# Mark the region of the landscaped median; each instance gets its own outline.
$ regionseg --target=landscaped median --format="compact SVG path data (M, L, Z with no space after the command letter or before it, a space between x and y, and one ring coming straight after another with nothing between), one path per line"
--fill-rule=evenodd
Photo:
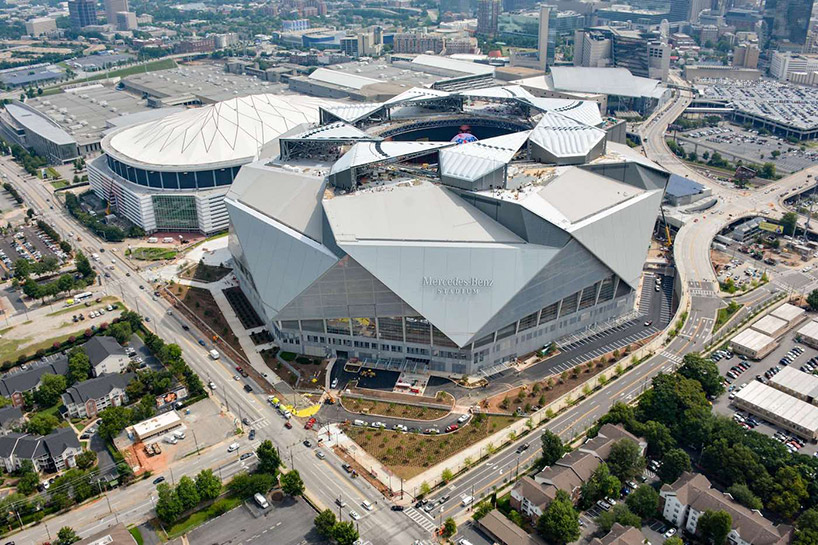
M449 409L429 407L384 401L379 401L354 397L346 395L341 398L342 406L348 411L353 413L370 415L374 415L420 421L434 421L445 417L450 413Z

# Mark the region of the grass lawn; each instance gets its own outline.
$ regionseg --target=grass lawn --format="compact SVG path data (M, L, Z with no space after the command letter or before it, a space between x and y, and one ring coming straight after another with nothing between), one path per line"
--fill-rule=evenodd
M228 274L232 272L232 269L225 267L208 265L203 263L199 263L194 266L184 271L180 276L184 278L205 282L212 282L220 280Z
M123 77L139 73L161 70L172 69L177 67L176 62L172 59L162 59L139 65L131 66L115 70L107 71L101 71L97 74L83 79L70 81L71 84L116 77Z
M736 303L735 301L731 301L728 306L718 310L716 319L713 328L713 332L717 331L728 322L731 317L742 308L743 304Z
M139 247L132 249L130 255L133 259L149 261L166 260L172 259L177 255L177 251L169 248L147 247Z
M89 307L85 307L82 303L72 305L50 313L45 316L57 316L73 312L75 314L79 312L84 313L87 309L87 311L106 306L112 303L121 304L118 298L114 296L104 296L101 303L97 303L93 302Z
M386 416L406 418L416 420L434 420L445 417L450 412L443 409L430 408L405 404L366 400L348 397L342 397L342 405L348 410L353 412Z
M195 512L183 520L179 521L170 527L167 532L170 539L180 536L188 532L204 523L225 513L241 505L243 501L241 498L233 497L226 497L216 501L210 506L203 510Z
M396 432L389 430L379 430L349 426L346 430L348 436L398 476L405 479L411 478L473 444L505 428L518 419L512 416L481 415L480 422L476 424L472 423L453 433L438 436Z
M68 186L70 184L66 181L61 179L54 181L50 182L50 183L55 190L61 189Z
M128 529L129 533L132 535L137 545L144 545L144 540L142 536L141 532L138 527L134 526Z
M63 342L72 336L81 336L86 328L82 328L77 331L50 338L36 343L25 346L23 349L19 347L31 340L30 338L18 339L0 339L0 361L15 361L21 354L34 354L37 350L50 348L56 342Z
M284 351L286 352L281 352L279 355L282 359L288 362L290 362L294 361L297 356L295 353Z
M49 414L56 417L59 415L59 410L62 405L61 401L57 403L53 406L46 409L41 410L37 411L37 414Z
M178 284L169 288L174 295L179 298L194 316L209 326L235 349L242 354L244 354L237 337L232 332L218 305L209 290L181 285ZM206 336L210 335L205 331Z

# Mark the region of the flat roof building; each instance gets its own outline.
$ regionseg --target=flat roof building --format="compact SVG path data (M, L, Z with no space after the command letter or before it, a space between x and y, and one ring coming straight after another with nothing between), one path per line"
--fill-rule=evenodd
M78 158L80 154L76 139L51 119L27 104L13 101L0 110L0 134L11 144L17 144L27 149L33 149L39 155L45 158L50 164L61 164L71 162Z
M731 349L736 353L744 355L753 359L761 359L771 352L777 345L776 340L770 336L750 328L742 331L732 339L730 341Z
M806 315L806 310L797 306L793 305L789 303L785 303L769 313L771 315L786 321L790 327L802 319L802 317Z
M812 320L799 329L796 334L799 339L806 344L815 348L818 348L818 321Z
M133 430L137 439L143 442L159 435L182 426L182 422L175 411L169 411L138 423L133 426Z
M785 366L770 379L768 384L773 387L801 400L814 405L818 405L818 376L800 371L792 366Z
M750 381L745 387L738 391L733 402L736 406L784 428L810 441L818 440L818 407L790 395L780 390L757 381Z
M763 317L753 324L750 328L773 338L776 338L786 332L789 326L786 320L785 321L770 314Z
M676 174L671 174L666 190L665 197L666 201L672 206L680 206L687 205L712 195L712 189L690 179Z

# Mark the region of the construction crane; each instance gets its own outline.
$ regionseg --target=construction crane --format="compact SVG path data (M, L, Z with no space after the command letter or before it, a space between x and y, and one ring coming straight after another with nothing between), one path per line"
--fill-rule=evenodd
M663 206L660 205L660 209L665 230L666 236L666 247L670 248L673 243L669 226L665 216Z

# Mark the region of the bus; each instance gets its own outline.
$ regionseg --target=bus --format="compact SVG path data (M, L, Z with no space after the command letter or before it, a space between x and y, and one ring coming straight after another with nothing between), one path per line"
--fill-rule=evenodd
M92 297L93 294L90 292L84 292L74 296L75 301L81 301L88 298Z

